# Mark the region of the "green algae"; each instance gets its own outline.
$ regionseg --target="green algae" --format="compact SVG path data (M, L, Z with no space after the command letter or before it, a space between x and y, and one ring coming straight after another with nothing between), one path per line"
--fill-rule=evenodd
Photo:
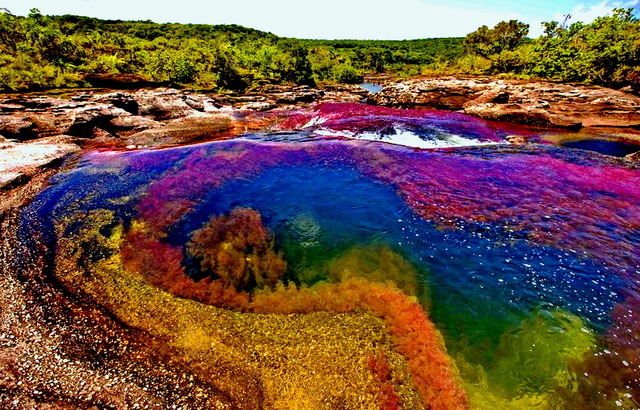
M338 282L351 277L358 276L376 282L390 282L410 296L415 296L426 305L429 299L426 286L419 281L420 277L416 268L400 254L394 251L387 245L375 243L367 246L355 246L330 261L325 265L331 282Z
M569 370L569 365L573 362L582 360L596 345L595 335L580 317L568 312L559 309L536 312L532 317L525 319L517 328L503 334L495 356L497 363L488 370L488 377L493 384L501 386L509 396L514 397L523 394L552 392L555 387L568 387L576 381Z
M375 282L392 283L408 295L417 297L428 311L430 300L427 283L428 273L424 269L420 270L402 255L385 243L373 242L367 245L355 244L347 246L334 247L330 246L322 228L311 215L301 214L287 224L287 230L284 234L283 248L290 270L290 276L295 282L309 286L322 282L336 283L348 278L357 276Z
M485 367L467 362L464 355L457 356L456 360L462 374L472 407L483 409L503 408L508 409L547 409L568 407L563 399L578 389L579 377L571 371L571 366L587 359L596 347L596 337L580 317L559 309L553 310L539 310L516 326L503 333L495 353L492 365Z

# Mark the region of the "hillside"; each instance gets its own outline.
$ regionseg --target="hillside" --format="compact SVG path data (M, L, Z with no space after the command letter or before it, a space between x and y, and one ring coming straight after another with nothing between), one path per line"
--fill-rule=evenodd
M235 25L160 24L149 21L130 21L108 20L70 15L58 16L44 16L34 9L27 17L15 16L7 12L0 14L0 89L13 91L90 85L91 76L128 75L140 80L173 85L188 85L201 89L245 89L259 84L278 83L312 84L319 81L359 82L363 73L378 73L390 71L407 75L420 73L421 67L434 61L451 60L457 57L461 50L462 39L433 39L402 41L339 41L304 40L279 37L273 34Z

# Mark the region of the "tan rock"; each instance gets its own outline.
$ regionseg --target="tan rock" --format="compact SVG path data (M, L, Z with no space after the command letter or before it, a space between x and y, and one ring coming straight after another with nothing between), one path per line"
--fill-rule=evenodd
M408 80L385 87L381 92L370 96L369 101L379 105L409 107L427 107L451 109L464 109L465 113L487 119L542 125L565 127L596 126L603 127L640 127L640 97L620 91L601 87L581 86L543 82L503 81L495 81L487 78L461 79L447 77L445 78L417 79Z
M221 113L211 113L190 116L170 121L165 125L161 127L146 130L127 137L125 141L127 145L143 147L175 145L192 142L196 140L201 140L214 138L233 128L233 119L229 114Z

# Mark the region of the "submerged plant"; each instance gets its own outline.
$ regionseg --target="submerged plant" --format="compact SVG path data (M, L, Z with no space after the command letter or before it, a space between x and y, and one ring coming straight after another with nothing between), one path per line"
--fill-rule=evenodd
M194 231L191 235L191 240L187 246L188 253L200 261L203 272L214 278L219 277L226 286L235 288L239 290L248 290L267 286L273 288L282 277L286 269L286 264L281 254L274 252L274 240L272 236L262 223L261 215L254 210L247 208L235 208L229 214L211 218L201 229Z
M355 246L345 253L327 263L330 280L338 282L350 277L359 276L375 282L390 282L410 296L417 296L422 293L422 287L418 280L418 273L412 264L401 255L385 245L375 244L367 246Z
M582 384L581 375L576 373L574 367L588 359L596 346L595 335L580 317L566 311L557 309L550 311L539 311L524 320L517 326L504 332L501 337L499 345L495 353L494 363L490 366L474 365L459 356L456 361L466 381L465 385L472 406L482 409L503 408L522 409L541 408L567 408L569 395Z
M581 318L569 312L558 310L542 311L525 320L517 328L503 333L496 354L496 364L488 372L489 380L504 388L509 395L516 396L529 393L550 393L556 386L566 386L574 381L568 367L572 362L582 360L596 345L595 336Z

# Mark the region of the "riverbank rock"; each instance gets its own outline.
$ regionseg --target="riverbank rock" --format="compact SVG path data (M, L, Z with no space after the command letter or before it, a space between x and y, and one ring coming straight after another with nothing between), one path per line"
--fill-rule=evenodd
M625 159L632 162L639 164L640 164L640 151L639 151L632 153L625 156Z
M73 142L73 137L67 136L57 136L59 137L47 138L27 143L7 142L9 141L0 142L0 192L4 192L3 196L10 190L26 184L35 176L50 169L55 168L62 163L62 160L69 155L80 151L80 147ZM0 201L0 205L4 202L5 201Z
M220 131L231 129L237 111L265 111L270 109L306 105L318 101L335 101L354 102L361 101L368 96L368 92L360 87L352 85L334 85L320 89L303 86L268 85L256 91L240 95L234 93L220 94L200 94L190 91L167 88L109 91L81 90L64 94L49 95L42 93L0 96L0 137L24 142L59 135L70 135L78 138L78 145L93 148L127 146L161 146L181 144L197 139L216 138Z
M624 92L602 87L509 80L496 80L485 78L462 79L448 77L444 78L412 79L388 85L379 93L369 96L369 102L378 105L401 107L428 107L440 109L458 110L484 119L545 126L572 127L640 127L640 98Z
M225 124L229 124L233 119L229 113L223 115L217 112L214 100L206 96L162 88L151 90L139 90L135 92L126 92L122 91L103 93L92 91L82 91L62 96L30 95L10 95L0 99L0 136L19 142L26 142L59 135L69 135L77 138L77 144L92 148L125 146L132 135L138 134L146 130L166 128L175 134L176 125L170 122L184 118L191 118L215 113L215 119L208 121L202 119L186 121L190 124L180 127L193 126L194 130L205 132L203 138L211 134L212 122L216 124L214 128L219 131L222 115L226 118ZM157 145L172 145L174 140L176 144L186 142L182 139L157 139Z

